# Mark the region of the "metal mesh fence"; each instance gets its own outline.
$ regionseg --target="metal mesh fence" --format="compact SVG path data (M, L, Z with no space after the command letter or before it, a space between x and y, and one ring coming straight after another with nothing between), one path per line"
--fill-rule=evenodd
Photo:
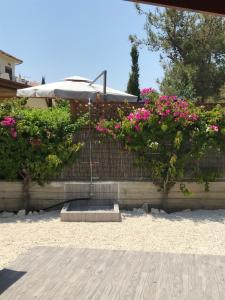
M151 170L142 166L136 164L135 162L138 157L135 153L131 153L125 150L122 144L109 138L100 138L99 134L94 128L89 134L89 130L87 129L74 136L74 142L78 141L85 142L85 145L81 151L79 159L73 165L66 168L59 177L58 180L74 181L90 181L91 176L90 161L90 153L89 142L91 138L92 147L91 152L93 177L93 181L142 181L151 180ZM184 180L191 180L193 176L192 170L193 164L198 164L199 168L206 172L210 169L213 169L220 174L222 174L218 180L225 180L225 156L218 153L209 153L206 157L199 162L194 162L187 165Z
M86 142L85 145L81 151L79 158L75 164L66 168L62 173L59 178L61 180L74 180L89 181L91 176L90 167L90 156L89 141L91 138L92 147L91 154L92 158L93 180L105 181L110 180L141 180L150 179L150 171L141 167L135 166L135 161L136 157L135 155L124 150L122 146L119 142L112 140L108 138L99 138L99 134L94 130L92 130L90 135L88 130L84 130L74 137L74 141L81 141Z

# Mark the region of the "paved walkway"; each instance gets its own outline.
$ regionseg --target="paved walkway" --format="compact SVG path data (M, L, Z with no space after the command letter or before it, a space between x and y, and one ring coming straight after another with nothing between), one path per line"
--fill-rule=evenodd
M61 300L68 299L75 300L92 299L99 300L108 299L112 300L117 299L127 300L132 299L140 299L153 300L157 299L186 300L204 300L225 299L225 256L196 255L140 252L129 251L84 249L49 247L36 247L27 252L26 254L19 256L17 260L6 269L0 270L0 299L19 299L23 300L42 299L46 300L48 299Z

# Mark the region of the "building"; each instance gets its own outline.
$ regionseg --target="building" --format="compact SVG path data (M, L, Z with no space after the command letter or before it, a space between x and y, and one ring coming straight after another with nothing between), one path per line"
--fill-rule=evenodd
M9 98L16 97L16 93L17 89L22 88L28 87L30 86L26 80L20 76L16 76L15 69L16 69L16 65L23 63L23 61L1 50L0 51L0 99L4 99Z

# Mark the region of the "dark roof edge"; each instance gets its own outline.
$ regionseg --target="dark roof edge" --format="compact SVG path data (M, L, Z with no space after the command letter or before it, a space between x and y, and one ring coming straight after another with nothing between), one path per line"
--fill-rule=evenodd
M23 63L23 61L22 60L17 58L18 57L13 56L10 54L2 50L0 50L0 54L2 54L16 61L18 65L19 64Z

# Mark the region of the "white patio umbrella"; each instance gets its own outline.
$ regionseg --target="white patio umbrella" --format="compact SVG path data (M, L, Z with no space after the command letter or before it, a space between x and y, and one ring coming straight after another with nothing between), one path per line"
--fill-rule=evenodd
M97 97L98 94L103 96L103 86L98 84L92 84L91 80L78 76L71 76L73 77L68 77L61 81L33 87L21 89L17 90L17 97L27 97L31 98L35 97L46 98L60 98L80 100L90 100L94 101ZM106 86L106 100L118 102L122 102L126 100L129 102L137 102L137 97L133 95L122 92L118 90L112 89Z

